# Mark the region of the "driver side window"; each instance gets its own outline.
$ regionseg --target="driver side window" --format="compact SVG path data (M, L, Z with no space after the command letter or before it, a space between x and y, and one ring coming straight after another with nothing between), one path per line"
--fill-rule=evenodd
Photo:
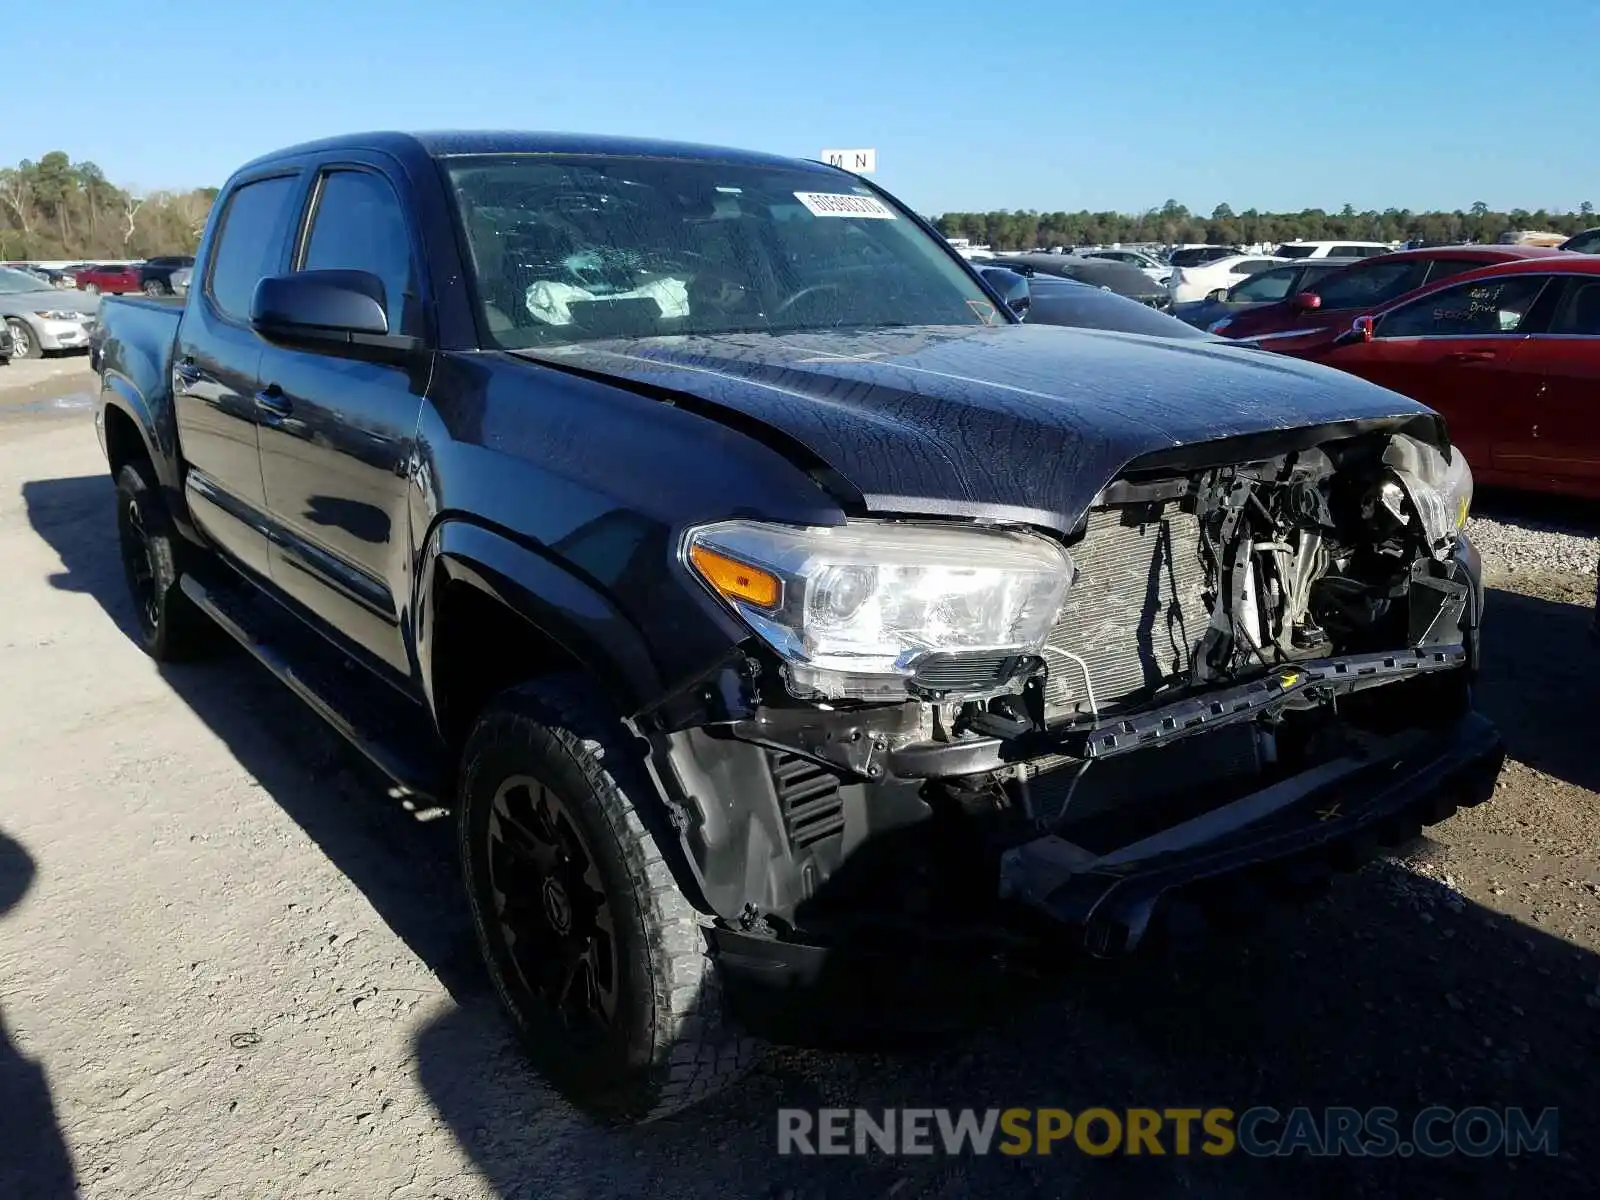
M1421 283L1426 264L1414 261L1373 262L1354 265L1316 288L1324 309L1370 308L1402 295Z
M1546 276L1518 276L1499 280L1481 280L1444 289L1395 310L1379 322L1373 334L1379 338L1431 337L1473 337L1518 332L1546 281Z
M415 285L409 230L398 198L386 179L370 171L334 170L324 176L316 204L301 270L348 269L367 271L383 282L390 332L406 333L407 297L414 299Z

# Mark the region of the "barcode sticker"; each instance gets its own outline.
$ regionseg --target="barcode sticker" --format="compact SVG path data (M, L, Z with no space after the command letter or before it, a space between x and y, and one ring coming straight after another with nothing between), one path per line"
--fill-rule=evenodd
M795 192L795 196L813 215L820 217L852 217L872 219L896 219L894 212L874 197L850 194Z

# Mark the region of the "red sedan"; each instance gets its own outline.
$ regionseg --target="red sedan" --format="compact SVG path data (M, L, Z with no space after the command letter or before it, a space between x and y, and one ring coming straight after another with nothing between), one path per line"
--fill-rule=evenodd
M1288 340L1267 346L1337 367L1418 400L1446 416L1453 441L1462 448L1479 482L1600 499L1600 421L1595 418L1600 392L1600 257L1558 254L1477 269L1358 316L1344 333L1287 351Z
M1241 311L1212 325L1209 331L1231 339L1250 339L1279 352L1297 353L1303 339L1319 343L1348 329L1351 320L1420 287L1491 264L1559 255L1559 251L1547 248L1505 245L1441 246L1370 257L1318 282L1315 288L1277 302Z
M116 294L141 291L142 285L138 266L96 265L88 268L76 270L74 274L77 286L84 291Z

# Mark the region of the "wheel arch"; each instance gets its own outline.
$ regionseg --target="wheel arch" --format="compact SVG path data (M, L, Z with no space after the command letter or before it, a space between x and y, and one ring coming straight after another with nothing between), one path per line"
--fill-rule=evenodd
M418 666L430 706L447 744L459 745L473 717L495 693L535 677L556 672L577 672L589 679L621 717L631 716L663 689L659 674L639 631L604 595L566 567L500 532L461 518L441 522L430 536L418 571L415 603Z

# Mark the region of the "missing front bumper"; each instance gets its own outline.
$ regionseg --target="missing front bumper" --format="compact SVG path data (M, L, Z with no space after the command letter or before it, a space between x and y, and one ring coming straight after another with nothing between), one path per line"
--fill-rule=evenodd
M1335 759L1138 841L1098 856L1051 834L1011 849L1002 860L1001 894L1047 916L1092 954L1106 957L1134 950L1159 918L1163 907L1195 886L1264 867L1314 875L1351 864L1374 846L1402 844L1426 826L1489 798L1504 760L1504 746L1492 723L1471 712L1443 731L1409 731L1384 740L1364 756Z

